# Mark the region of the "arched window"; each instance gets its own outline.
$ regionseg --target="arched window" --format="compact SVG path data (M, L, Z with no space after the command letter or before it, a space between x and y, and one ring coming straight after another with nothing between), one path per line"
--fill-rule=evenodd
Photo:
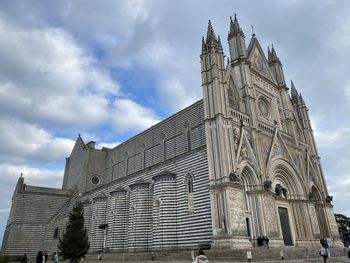
M188 179L188 193L193 193L193 179L191 175L190 175Z
M191 174L189 172L187 175L187 186L188 202L188 211L189 213L193 213L194 211L193 194L193 178Z

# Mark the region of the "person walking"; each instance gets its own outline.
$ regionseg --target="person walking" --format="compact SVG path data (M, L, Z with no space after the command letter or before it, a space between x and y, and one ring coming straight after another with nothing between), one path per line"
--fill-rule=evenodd
M53 259L54 263L58 263L59 261L58 255L55 251L53 254Z
M36 263L43 263L43 255L42 251L38 251L38 253L36 257Z
M266 236L265 235L266 248L269 249L269 238Z
M326 263L328 258L328 254L327 249L323 246L321 246L319 254L323 257L324 261L324 263Z
M43 254L43 263L47 263L48 257L48 255L46 251L44 251Z

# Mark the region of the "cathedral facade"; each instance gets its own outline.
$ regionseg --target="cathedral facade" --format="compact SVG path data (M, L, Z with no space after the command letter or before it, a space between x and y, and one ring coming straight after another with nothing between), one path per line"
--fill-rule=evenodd
M285 81L282 65L273 46L266 57L254 33L247 48L244 35L235 16L230 22L230 29L228 34L229 58L226 63L220 37L216 36L209 21L206 38L202 38L201 70L203 98L192 105L112 149L107 148L95 149L95 142L85 143L80 135L66 163L62 190L25 185L23 177L19 178L12 200L12 205L3 240L2 252L8 254L34 253L39 250L56 251L59 238L63 235L69 212L77 200L83 202L86 227L88 231L91 253L102 251L133 251L191 249L210 244L212 248L244 249L254 246L256 238L261 235L269 236L271 247L295 246L300 247L318 247L320 238L329 238L335 246L342 246L325 180L317 150L306 104L292 82L289 88Z

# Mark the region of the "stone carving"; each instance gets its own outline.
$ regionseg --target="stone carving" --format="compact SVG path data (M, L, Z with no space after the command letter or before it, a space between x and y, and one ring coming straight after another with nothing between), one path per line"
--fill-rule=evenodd
M279 184L278 183L275 187L275 191L276 195L281 196L282 196L282 193L284 197L286 197L288 193L288 190L281 185Z
M316 200L316 196L314 192L309 192L308 197L309 200Z
M329 203L331 203L333 200L333 196L327 196L326 198L326 202Z
M241 180L238 175L232 172L229 174L229 176L230 182L239 183L241 183Z
M269 191L272 187L272 181L265 181L264 184L264 189L265 191Z
M248 153L246 145L244 145L242 146L241 155L243 159L247 159L248 157Z
M278 183L275 187L275 192L278 196L282 195L282 191L283 187L279 184Z

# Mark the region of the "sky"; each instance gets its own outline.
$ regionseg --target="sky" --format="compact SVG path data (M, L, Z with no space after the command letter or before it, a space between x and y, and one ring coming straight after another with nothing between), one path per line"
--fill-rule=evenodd
M350 65L350 0L308 0L268 0L264 1L228 0L213 1L199 0L156 1L128 0L80 0L24 1L0 1L0 217L0 235L1 241L8 217L13 192L20 173L25 177L25 184L61 188L65 159L69 155L79 133L86 142L96 141L97 147L113 147L200 99L202 95L199 58L202 36L206 34L207 25L210 18L216 34L221 36L225 51L228 56L227 35L230 17L236 13L248 45L252 33L251 24L261 45L266 51L271 42L281 60L288 85L291 79L308 106L320 157L330 194L334 197L334 212L350 216L349 198L350 194Z

